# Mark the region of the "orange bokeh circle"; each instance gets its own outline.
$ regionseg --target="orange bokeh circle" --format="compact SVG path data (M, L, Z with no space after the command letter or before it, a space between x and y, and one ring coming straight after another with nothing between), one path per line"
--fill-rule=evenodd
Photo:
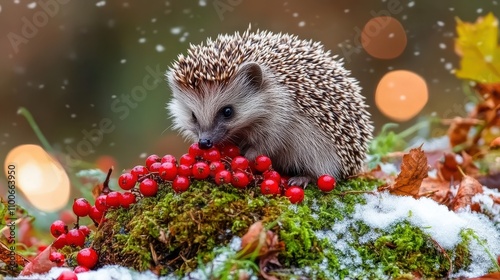
M411 119L420 112L428 101L428 90L427 85L424 79L414 72L403 70L390 71L380 80L376 89L375 98L376 105L381 112L388 117L396 121L405 121Z
M396 19L389 16L381 16L379 17L375 17L369 20L365 25L361 33L361 43L366 52L373 57L381 59L392 59L398 57L404 50L407 44L407 37L403 25Z

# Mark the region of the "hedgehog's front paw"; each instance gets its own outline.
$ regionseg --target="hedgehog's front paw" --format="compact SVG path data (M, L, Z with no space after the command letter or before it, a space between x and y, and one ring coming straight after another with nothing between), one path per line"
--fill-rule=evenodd
M311 178L310 177L302 176L295 176L297 177L293 177L289 178L288 183L289 186L295 185L296 186L301 186L304 188L306 188L307 184L311 181Z

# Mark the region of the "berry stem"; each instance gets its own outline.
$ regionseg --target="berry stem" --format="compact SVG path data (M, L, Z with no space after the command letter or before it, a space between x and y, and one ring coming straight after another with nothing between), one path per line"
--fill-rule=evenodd
M102 192L103 194L107 194L112 191L109 187L109 183L110 177L112 173L113 169L113 167L112 167L110 168L109 169L106 178L103 183L103 187Z

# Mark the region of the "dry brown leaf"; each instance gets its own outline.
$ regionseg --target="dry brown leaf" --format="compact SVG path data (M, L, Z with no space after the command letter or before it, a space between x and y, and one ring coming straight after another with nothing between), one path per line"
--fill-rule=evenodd
M409 153L404 155L401 166L401 171L396 178L395 182L389 189L390 193L397 195L407 195L412 196L416 198L418 196L420 187L422 180L428 176L428 168L427 159L420 146L419 148L411 149Z
M476 177L477 179L482 185L492 189L496 189L500 190L500 173L495 173Z
M491 273L484 275L480 277L468 278L468 280L499 280L500 278L500 272L494 272L492 273Z
M443 159L436 164L436 168L438 173L438 177L442 180L447 181L456 181L461 180L463 176L459 169L462 169L464 173L468 174L473 177L477 176L479 173L479 169L475 165L472 158L469 154L462 150L460 165L457 161L457 155L450 153L445 153Z
M500 137L498 137L494 139L490 144L490 149L499 149L500 147Z
M6 264L5 270L0 270L4 272L9 274L14 272L14 270L10 269L9 268L10 265L14 265L11 261L12 254L14 254L14 259L15 265L23 267L29 263L29 260L25 258L21 255L16 252L16 250L10 250L13 249L8 247L10 246L3 244L5 243L0 242L0 263ZM13 276L18 276L16 275L10 275Z
M242 237L241 250L244 250L242 257L245 257L255 253L258 249L257 255L259 262L260 272L263 278L269 280L279 280L276 277L268 274L270 265L277 267L281 266L277 258L278 253L284 250L285 244L279 241L277 235L270 230L266 231L261 220L251 225L247 233Z
M470 176L467 175L463 177L456 195L451 205L452 211L456 211L469 205L473 211L480 211L480 205L472 202L472 197L478 193L483 193L482 185L477 180Z
M425 178L422 182L419 192L418 197L424 197L422 196L428 197L434 200L440 204L448 205L451 199L450 182L432 178Z
M500 204L500 197L494 196L492 194L488 195L490 196L491 199L492 197L493 202L497 204Z
M451 153L445 153L444 156L441 161L440 161L436 164L437 174L440 179L444 181L460 180L462 178L462 174L460 172L458 168L458 163L456 160L456 155Z
M259 245L261 246L261 251L262 251L265 244L265 240L264 227L262 221L258 221L250 226L246 234L242 237L241 244L241 250L245 250L245 256L252 253L256 250Z
M477 83L475 87L474 87L478 93L480 93L482 97L486 100L492 100L496 106L500 104L500 83L491 83L487 84L483 83Z
M21 270L20 276L27 276L33 274L42 274L47 272L53 267L57 266L56 263L49 260L50 253L57 250L51 247L53 246L49 246L34 258L31 262L26 265L22 271Z
M468 118L455 117L451 122L450 126L447 133L450 143L451 147L454 147L463 143L467 142L469 131L472 126L481 123L481 121L476 119Z

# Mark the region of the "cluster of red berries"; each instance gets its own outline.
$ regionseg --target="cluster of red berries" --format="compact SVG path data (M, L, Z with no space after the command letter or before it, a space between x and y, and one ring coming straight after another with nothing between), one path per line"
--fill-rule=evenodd
M174 191L179 193L188 190L192 180L213 180L217 185L230 184L237 188L243 189L251 184L260 185L261 193L265 195L286 195L292 203L300 203L304 197L304 190L298 186L289 186L287 177L282 176L276 171L272 169L272 163L270 158L264 155L257 156L255 160L251 161L241 155L238 147L234 145L226 145L220 148L214 147L204 150L199 147L198 143L194 143L189 148L188 153L181 156L178 160L172 155L159 156L154 154L147 157L144 165L137 165L129 171L122 174L118 179L118 183L121 188L128 191L134 188L138 183L138 189L143 196L156 196L160 183L170 182ZM335 186L335 179L328 175L323 175L318 181L319 188L324 191L331 191Z
M58 266L64 266L66 259L65 255L58 251L57 250L67 246L77 247L81 248L77 254L76 259L78 266L72 271L64 271L58 278L58 280L62 280L77 279L76 273L85 272L90 270L97 264L98 258L97 252L91 248L84 248L86 239L90 234L90 229L84 225L79 225L77 221L75 228L71 229L61 220L56 220L51 224L50 229L51 234L56 238L52 244L52 248L57 249L50 253L49 260L53 262ZM73 206L73 211L78 218L86 216L90 216L92 219L96 218L97 222L101 220L103 214L101 212L98 218L97 216L92 217L92 209L96 207L91 205L87 200L83 198L74 199Z
M65 264L65 256L57 250L67 246L83 248L77 253L76 259L78 266L72 271L64 271L57 280L68 280L77 279L76 273L88 271L96 265L98 260L97 252L91 248L84 248L86 237L90 234L90 230L87 226L79 225L79 218L88 216L97 225L103 220L103 216L109 208L116 208L120 207L129 208L136 200L135 192L147 197L156 195L161 184L168 182L176 193L187 191L192 180L211 180L218 185L229 184L240 189L244 189L251 185L260 186L260 190L263 195L283 195L289 198L291 203L300 203L304 198L304 189L298 186L289 186L287 177L282 176L272 168L272 162L270 158L264 155L257 156L252 162L240 154L239 148L234 145L227 145L221 148L214 147L206 150L200 148L196 142L189 147L189 151L178 159L171 155L166 155L162 157L155 155L148 156L144 165L139 165L124 173L118 178L118 184L125 192L113 191L109 189L108 184L112 169L108 173L101 195L96 198L93 206L84 198L74 199L72 210L78 218L75 228L68 230L68 226L61 220L54 221L50 228L51 233L56 239L51 246L56 250L50 253L49 260L60 266ZM336 183L334 177L327 175L323 175L318 179L317 184L320 190L328 192L334 189ZM134 189L138 184L138 190Z

